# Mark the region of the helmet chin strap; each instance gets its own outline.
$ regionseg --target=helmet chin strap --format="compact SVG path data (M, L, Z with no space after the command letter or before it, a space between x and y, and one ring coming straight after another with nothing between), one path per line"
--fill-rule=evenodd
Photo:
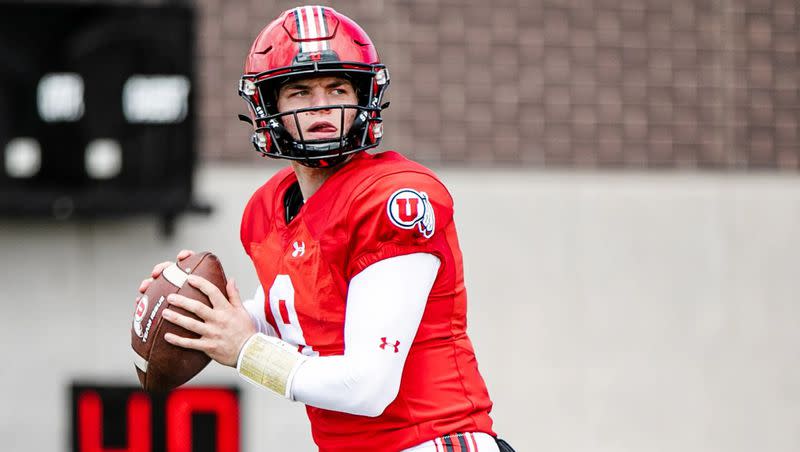
M342 149L342 139L337 138L332 140L307 140L303 142L295 140L291 144L295 149L298 155L306 154L306 151L314 153L327 153ZM314 168L335 166L341 163L346 159L347 155L335 155L321 159L315 159L307 158L296 160L301 164L308 167ZM346 135L343 139L344 143L344 149L347 149L350 142L350 137Z
M342 148L342 140L337 138L332 140L307 140L303 142L295 141L291 145L299 152L306 150L314 152L325 152L337 150ZM344 136L344 147L346 148L350 141L348 136Z

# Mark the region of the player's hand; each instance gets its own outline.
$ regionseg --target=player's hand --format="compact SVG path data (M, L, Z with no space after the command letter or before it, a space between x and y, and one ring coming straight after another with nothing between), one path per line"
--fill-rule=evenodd
M139 286L138 291L143 295L154 279L161 275L164 269L173 264L173 261L166 261L158 264L154 266L149 277L144 279ZM192 250L184 249L177 254L177 260L181 260L189 257L196 253Z
M167 299L171 306L178 306L198 316L201 320L188 317L168 308L164 309L162 316L167 320L199 335L200 338L186 338L170 333L165 334L165 341L177 346L202 351L214 360L224 365L235 367L241 350L245 343L257 331L241 301L238 289L233 278L229 279L226 287L227 297L213 284L201 277L194 275L189 275L187 282L204 293L210 300L212 308L199 301L177 294L170 294Z

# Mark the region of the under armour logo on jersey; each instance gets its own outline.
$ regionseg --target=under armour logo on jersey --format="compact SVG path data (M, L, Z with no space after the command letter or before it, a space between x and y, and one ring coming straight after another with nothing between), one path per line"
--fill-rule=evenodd
M303 256L305 252L305 243L303 242L299 242L299 244L296 240L293 244L294 250L292 253L292 257L294 257L294 258Z
M386 337L382 337L381 339L382 343L378 346L382 349L385 350L387 345L388 346L394 347L394 353L398 353L399 349L400 341L395 341L395 343L393 344L389 344Z
M408 188L404 188L393 193L389 198L387 205L387 215L393 224L403 229L412 229L416 225L423 236L429 238L433 235L435 227L435 217L433 209L428 197L427 193L418 191Z

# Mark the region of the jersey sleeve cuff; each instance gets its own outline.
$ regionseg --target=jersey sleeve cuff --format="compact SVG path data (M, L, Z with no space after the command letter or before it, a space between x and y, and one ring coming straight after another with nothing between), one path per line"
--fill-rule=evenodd
M442 262L444 262L443 257L439 251L427 246L411 245L407 245L385 244L377 250L363 254L358 257L350 264L348 275L350 280L366 268L375 263L382 260L394 257L417 253L426 253L434 255Z

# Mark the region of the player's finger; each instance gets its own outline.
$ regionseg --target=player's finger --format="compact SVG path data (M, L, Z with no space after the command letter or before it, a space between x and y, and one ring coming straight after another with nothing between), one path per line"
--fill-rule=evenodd
M213 308L219 308L225 305L226 298L216 286L204 278L196 275L188 275L187 280L192 286L197 288L207 295L211 303Z
M164 269L173 263L173 262L169 261L165 261L160 263L155 266L154 267L150 275L154 278L158 277L163 271Z
M182 337L172 333L166 333L164 337L167 342L171 344L179 347L197 350L204 351L204 344L200 338L196 339L192 338L188 338Z
M186 249L182 249L177 255L177 260L182 260L187 258L191 256L196 253L192 250Z
M207 320L213 314L212 309L200 301L176 294L171 294L167 297L167 301L172 305L180 307L195 314L203 320Z
M235 307L239 307L243 306L241 300L238 288L236 282L234 278L229 278L226 287L229 302Z
M175 311L166 308L162 313L162 317L172 323L202 336L206 335L208 331L207 324L187 316L180 314Z
M153 280L153 278L145 278L140 284L138 291L143 294L145 293L148 287L149 287Z

